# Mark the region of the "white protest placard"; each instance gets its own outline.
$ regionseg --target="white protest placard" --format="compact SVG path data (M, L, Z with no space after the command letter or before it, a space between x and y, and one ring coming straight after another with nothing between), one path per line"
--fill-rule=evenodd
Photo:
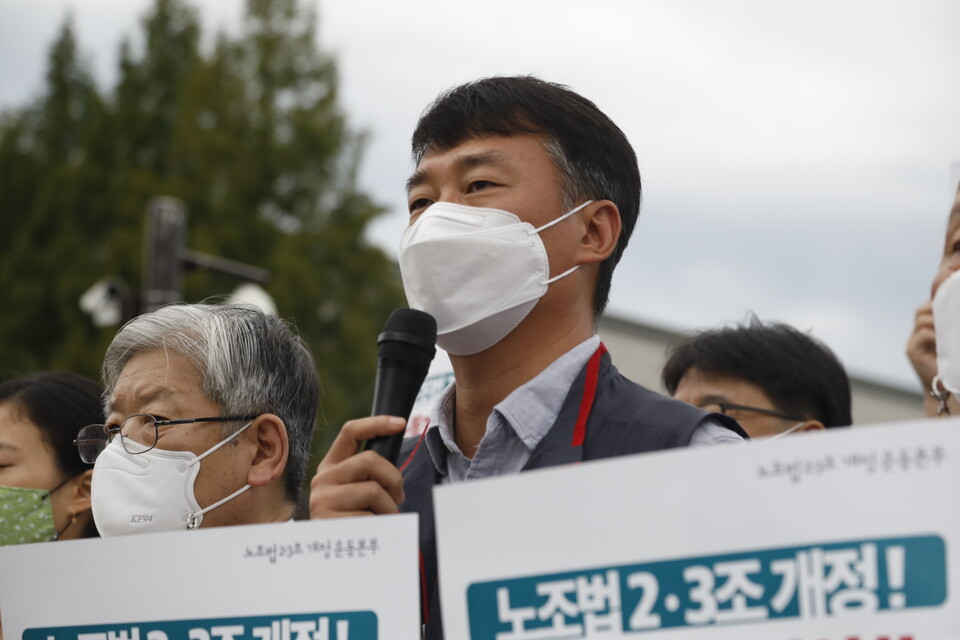
M791 436L773 441L659 452L524 473L517 476L435 488L439 573L445 633L448 639L495 640L602 638L693 640L953 640L960 638L960 605L955 594L960 583L960 419L860 427Z
M212 528L190 531L0 547L0 610L5 640L406 640L420 636L417 516L413 515L389 516Z

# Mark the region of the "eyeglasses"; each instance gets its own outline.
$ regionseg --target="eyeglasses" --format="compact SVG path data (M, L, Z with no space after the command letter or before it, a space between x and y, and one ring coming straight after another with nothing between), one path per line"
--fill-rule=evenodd
M804 418L774 410L729 403L723 402L711 402L705 406L718 406L721 414L728 415L728 411L742 411L763 414L790 420L801 421L807 420Z
M121 444L129 454L142 454L156 447L159 435L159 427L184 424L207 422L228 422L254 419L258 415L206 417L190 419L164 420L148 414L136 414L127 417L117 425L92 424L82 427L73 443L78 447L81 459L86 463L94 463L99 455L116 436L120 434Z

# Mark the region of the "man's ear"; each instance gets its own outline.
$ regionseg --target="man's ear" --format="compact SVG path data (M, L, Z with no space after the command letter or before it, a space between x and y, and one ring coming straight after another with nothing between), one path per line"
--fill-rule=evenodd
M579 248L579 264L601 263L612 254L616 247L620 236L622 224L618 208L611 200L598 200L584 208L585 216L581 218L585 222Z
M247 483L254 487L264 486L283 475L289 455L289 444L287 432L284 422L277 415L267 413L259 416L249 428L254 437L257 448L247 476Z
M803 423L803 426L796 431L801 432L823 430L826 428L824 424L817 420L808 420Z
M71 484L73 491L69 502L68 513L72 515L77 515L91 510L91 485L93 473L93 469L88 469L81 474L77 476Z

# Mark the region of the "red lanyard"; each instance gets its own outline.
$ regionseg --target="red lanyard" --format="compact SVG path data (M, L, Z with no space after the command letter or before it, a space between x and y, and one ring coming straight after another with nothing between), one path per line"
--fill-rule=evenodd
M588 362L582 397L574 430L571 446L576 447L582 446L585 439L587 422L595 400L598 383L600 363L603 355L608 352L602 341ZM413 458L422 443L428 429L424 429L420 436L416 445L406 460L400 467L401 473Z
M594 403L598 383L600 363L603 355L608 352L602 341L588 362L582 397L572 439L571 446L576 447L582 446L585 439L587 422Z

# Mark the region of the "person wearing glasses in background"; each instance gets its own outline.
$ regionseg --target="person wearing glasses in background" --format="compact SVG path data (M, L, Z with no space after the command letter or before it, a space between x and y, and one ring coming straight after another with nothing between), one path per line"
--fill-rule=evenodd
M283 321L248 305L171 305L133 319L120 330L107 350L103 365L106 423L85 426L75 440L84 461L95 462L92 483L92 510L96 526L103 536L289 520L294 514L314 431L319 389L313 358L300 338Z
M850 386L845 370L831 350L818 340L785 324L775 323L764 324L754 317L747 325L698 332L675 345L670 351L662 373L663 384L672 397L702 408L726 414L736 419L752 438L776 437L804 431L813 431L852 424Z

